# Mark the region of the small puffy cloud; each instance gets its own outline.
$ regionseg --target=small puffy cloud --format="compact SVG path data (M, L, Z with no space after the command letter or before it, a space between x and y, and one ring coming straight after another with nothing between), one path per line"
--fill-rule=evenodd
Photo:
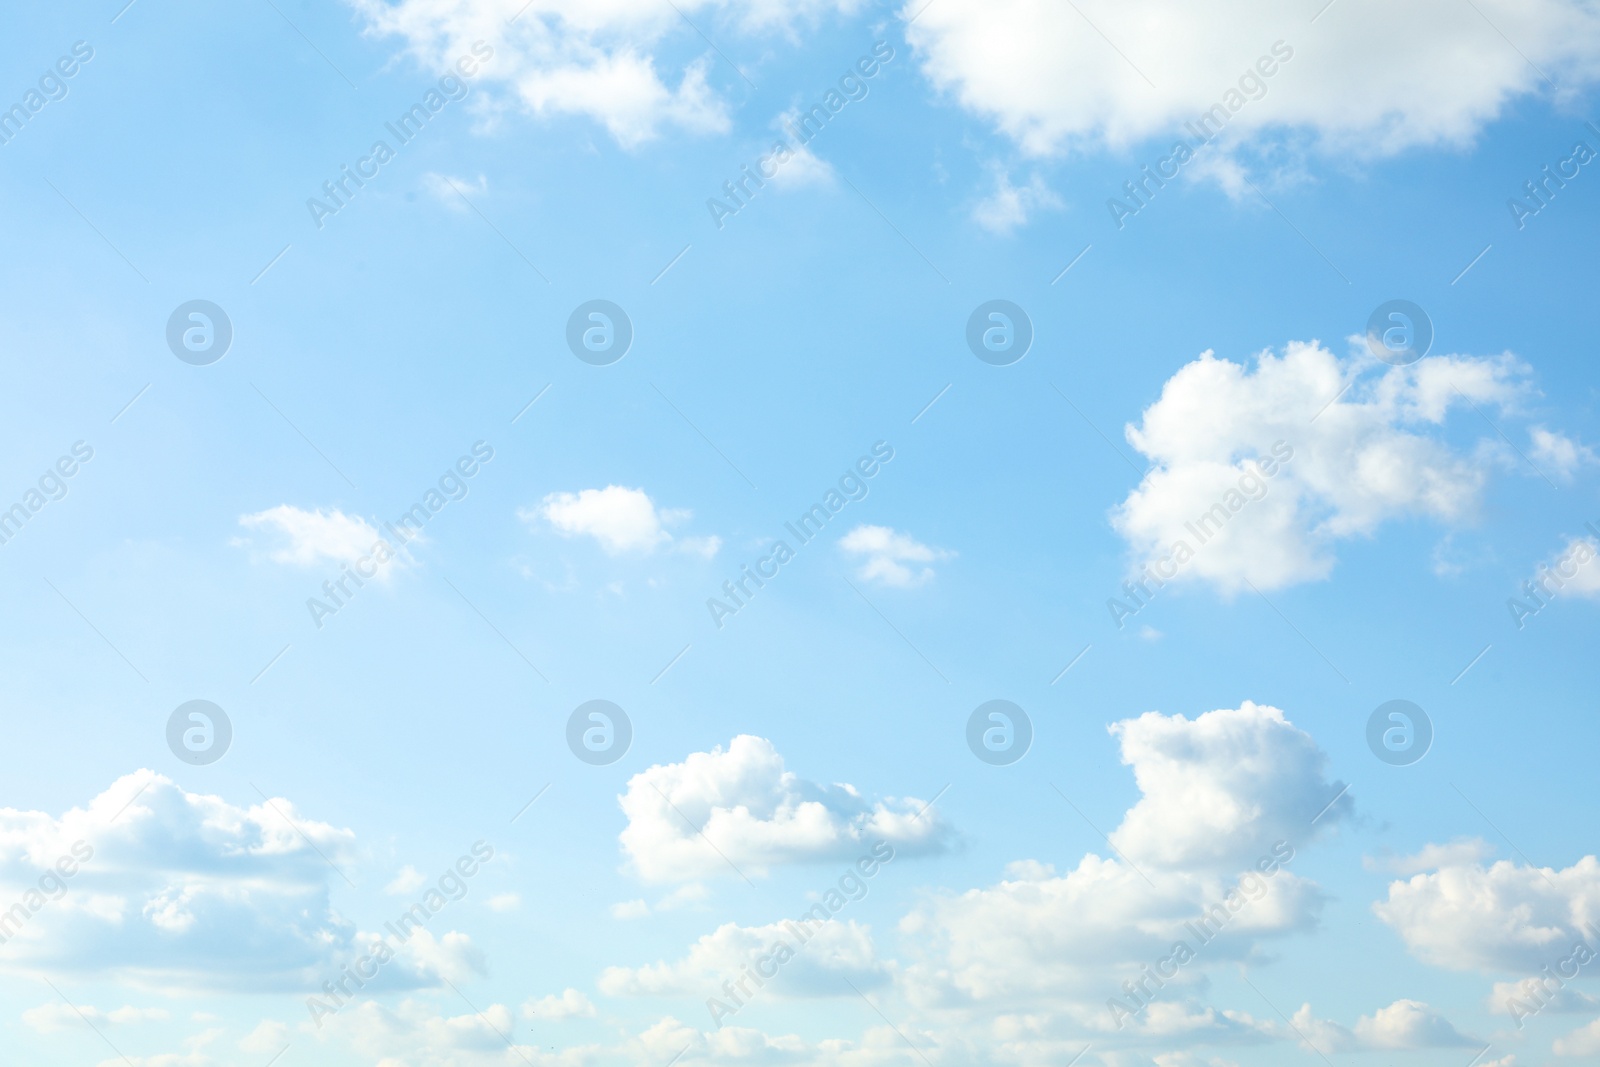
M611 905L610 912L614 919L626 921L648 917L651 913L648 903L641 898L628 901L619 902Z
M769 180L776 189L789 191L820 186L830 186L834 183L835 171L831 164L816 156L808 145L800 143L791 132L797 128L801 113L798 108L792 108L780 115L773 125L783 132L783 139L772 147L768 167L776 171ZM776 151L780 143L783 151Z
M514 892L508 892L491 896L485 903L487 907L496 912L505 913L518 910L522 903L520 895Z
M768 980L762 991L782 996L803 997L852 995L846 980L863 989L887 981L886 967L879 960L868 929L856 923L829 919L805 925L776 923L748 928L729 922L697 940L682 959L634 968L610 967L601 974L598 984L602 992L614 996L721 996L724 981L736 981L780 943L789 946L792 958L786 957L778 969L778 978Z
M1485 1002L1486 1009L1493 1014L1503 1014L1518 1020L1534 1013L1575 1014L1593 1014L1600 1010L1600 998L1576 989L1569 983L1553 990L1550 982L1541 975L1514 982L1509 981L1495 982Z
M266 553L273 562L308 567L327 561L337 564L354 564L373 554L375 547L389 541L364 517L347 515L337 508L308 510L285 504L239 517L240 525L253 530L267 530L277 534L278 544ZM379 579L387 579L400 556L390 556L390 549L382 553L386 560L371 560Z
M1040 175L1034 174L1025 185L1019 187L1011 183L1009 172L999 167L992 167L993 186L991 192L974 206L972 216L979 225L995 234L1007 235L1026 223L1040 210L1059 209L1062 205L1061 199L1049 189Z
M1569 957L1577 946L1587 943L1589 918L1600 913L1600 862L1588 855L1566 869L1532 868L1505 860L1486 867L1480 862L1455 862L1389 885L1387 899L1373 904L1373 912L1400 935L1410 952L1423 962L1450 970L1534 974Z
M423 188L449 210L464 214L470 212L470 205L462 198L487 195L488 189L487 178L481 174L474 180L429 171L422 174Z
M1534 575L1530 580L1539 599L1535 600L1526 587L1519 589L1517 603L1530 612L1541 607L1539 600L1558 598L1564 595L1574 595L1591 599L1600 597L1600 542L1593 538L1573 538L1552 558L1538 565ZM1520 624L1524 616L1513 607L1513 616Z
M582 992L574 988L568 988L559 996L548 995L537 1000L530 999L522 1005L520 1012L523 1018L550 1021L561 1021L576 1018L593 1018L597 1013L595 1006Z
M518 510L519 517L530 525L536 525L542 520L565 537L587 536L595 539L608 554L649 553L673 539L665 527L678 524L692 516L686 509L659 509L644 490L610 485L602 489L585 489L577 493L561 492L547 494L537 508ZM685 550L710 559L721 546L720 538L689 538L679 544Z
M1383 158L1418 147L1463 147L1516 101L1545 92L1544 70L1562 86L1580 87L1600 79L1600 12L1580 0L1479 0L1483 19L1463 21L1451 0L1418 0L1399 10L1378 0L1345 0L1308 27L1286 25L1279 6L1260 0L1232 0L1200 7L1177 0L1153 0L1137 5L1097 0L1062 5L1024 0L906 0L900 13L923 73L938 90L1036 156L1126 150L1147 141L1184 135L1183 124L1208 119L1222 149L1288 147L1338 160ZM1373 19L1384 19L1385 37L1373 40Z
M857 573L862 580L900 588L907 588L922 584L932 578L935 572L929 564L953 558L955 553L921 544L909 535L884 526L858 525L841 539L840 546L845 553L864 559Z
M1365 1047L1373 1049L1407 1049L1457 1047L1478 1047L1481 1043L1460 1033L1451 1023L1424 1003L1407 999L1401 999L1369 1016L1360 1017L1354 1029L1355 1034Z
M385 888L385 892L392 895L409 895L427 883L428 878L411 865L406 865Z
M1359 1017L1353 1029L1332 1021L1315 1017L1309 1004L1303 1005L1293 1016L1291 1029L1285 1033L1298 1038L1302 1046L1324 1054L1360 1050L1391 1050L1452 1047L1480 1047L1483 1043L1463 1035L1446 1019L1424 1003L1408 999L1400 999L1370 1015Z
M1455 451L1439 433L1450 409L1489 404L1510 407L1526 390L1528 369L1513 357L1433 356L1401 368L1381 365L1363 350L1343 361L1317 343L1291 342L1281 355L1263 351L1253 368L1204 353L1172 376L1138 423L1125 428L1128 442L1151 461L1151 470L1111 515L1112 525L1127 542L1134 572L1150 571L1160 581L1204 581L1229 596L1250 587L1269 590L1324 578L1331 574L1339 541L1374 535L1384 522L1414 516L1455 524L1474 516L1488 475L1475 455Z
M783 759L768 739L740 734L728 746L691 754L683 763L654 766L632 777L619 801L628 821L619 838L632 870L647 883L680 882L735 875L729 864L749 876L775 865L855 860L881 841L902 853L941 851L951 839L936 810L913 798L889 799L868 803L852 785L824 785L803 780L785 768Z
M1572 438L1557 432L1553 432L1541 426L1534 426L1529 429L1530 441L1530 458L1536 466L1564 481L1570 481L1579 468L1598 463L1594 450Z

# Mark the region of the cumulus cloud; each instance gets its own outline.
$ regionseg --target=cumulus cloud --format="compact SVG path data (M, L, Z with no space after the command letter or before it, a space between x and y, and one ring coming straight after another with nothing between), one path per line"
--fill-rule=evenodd
M1596 1019L1588 1024L1556 1039L1552 1045L1552 1049L1557 1055L1569 1057L1594 1056L1600 1053L1600 1019Z
M1324 775L1325 756L1276 709L1247 703L1238 709L1209 712L1193 720L1153 713L1112 726L1142 794L1112 837L1117 856L1084 855L1065 875L1038 861L1013 863L1000 883L954 895L938 895L909 912L900 927L921 957L906 968L905 989L923 1007L982 1006L991 1011L1049 1011L1089 1030L1118 1030L1106 998L1125 994L1120 982L1171 956L1175 942L1187 942L1195 961L1166 978L1164 990L1133 1023L1142 1034L1260 1035L1261 1027L1246 1016L1197 1008L1187 1002L1211 965L1255 958L1262 942L1312 928L1322 903L1321 890L1289 869L1300 847L1351 811L1348 795L1328 806L1344 787ZM1213 935L1201 942L1193 924L1210 921Z
M1576 945L1591 941L1590 918L1600 914L1600 862L1588 855L1566 869L1533 868L1505 860L1485 867L1481 862L1455 862L1389 885L1387 899L1374 903L1373 912L1400 935L1410 952L1425 963L1452 970L1533 975L1569 956Z
M565 537L585 536L594 538L608 554L648 553L673 540L666 527L686 521L692 513L684 509L659 509L644 490L611 485L601 489L584 489L577 493L559 492L546 495L538 507L518 510L519 517L532 526L542 520ZM714 537L687 538L679 544L682 550L710 558L720 549L721 539Z
M953 558L956 553L922 544L909 535L884 526L857 525L840 540L840 548L849 555L865 558L857 573L862 580L902 588L920 585L933 577L935 572L929 564Z
M712 877L760 874L773 865L856 859L880 840L907 854L945 849L952 837L936 811L915 798L890 798L870 803L848 784L823 785L804 780L786 769L782 757L768 739L740 734L727 747L694 753L680 764L656 765L632 777L619 801L628 821L619 838L632 870L646 882L692 881Z
M1324 578L1333 570L1338 541L1371 536L1387 521L1415 515L1453 524L1474 516L1487 478L1482 461L1452 449L1439 432L1452 408L1491 405L1509 408L1527 389L1528 368L1508 354L1496 357L1434 356L1405 367L1386 367L1360 352L1342 360L1317 343L1290 342L1281 356L1266 350L1252 368L1205 353L1173 375L1138 424L1126 427L1127 440L1153 464L1138 487L1111 513L1112 524L1128 544L1136 573L1149 567L1160 581L1204 581L1229 596L1253 584L1263 591Z
M1419 0L1399 10L1378 0L1347 0L1319 17L1315 25L1284 19L1282 6L1266 0L1237 0L1200 7L1177 0L1147 0L1138 4L1091 0L1065 5L1026 0L907 0L901 17L917 16L906 31L929 82L964 108L988 120L1031 155L1124 149L1172 133L1216 107L1224 144L1309 142L1312 149L1337 159L1385 157L1414 147L1465 146L1515 100L1544 91L1544 80L1529 60L1565 86L1584 85L1600 77L1600 12L1577 0L1478 0L1484 18L1462 19L1450 0Z
M1294 1015L1289 1033L1300 1039L1302 1046L1321 1053L1367 1050L1390 1050L1481 1046L1482 1042L1461 1034L1449 1021L1425 1003L1408 999L1400 999L1387 1006L1358 1019L1353 1029L1332 1021L1314 1017L1309 1004L1303 1005Z
M661 54L669 43L701 49L704 41L683 21L686 17L726 41L788 32L831 11L850 11L857 0L680 0L671 6L640 0L408 0L349 0L372 35L398 38L407 52L428 71L451 69L462 56L475 56L473 82L493 86L510 104L538 117L583 116L598 122L625 148L656 138L667 126L689 133L722 132L729 127L728 108L710 84L710 69L716 57L710 50L673 70L663 70Z
M778 941L793 947L794 954L762 988L778 996L804 997L852 995L846 980L863 989L882 984L889 978L884 964L879 961L869 930L853 921L827 920L809 925L809 939L799 946L799 936L783 923L746 927L729 922L697 940L682 959L636 967L609 967L602 973L598 984L601 991L612 996L726 996L721 987L726 980L736 981Z
M354 832L310 818L284 797L240 807L218 796L190 793L161 775L144 769L119 779L85 806L61 814L0 808L0 936L0 968L107 975L169 990L204 988L249 991L315 989L372 938L338 915L330 903L330 881L357 859ZM436 939L424 929L383 973L390 988L431 984L439 973L460 974L474 970L471 944L459 933ZM74 859L75 874L60 877L62 858Z
M597 1013L595 1006L582 992L574 988L566 988L559 997L551 995L525 1002L520 1010L523 1018L550 1021L560 1021L577 1018L593 1018Z
M1244 701L1240 708L1211 711L1192 719L1153 712L1112 725L1111 731L1121 742L1123 762L1131 766L1142 795L1111 836L1112 843L1135 863L1187 870L1235 870L1247 865L1272 841L1304 842L1313 830L1313 821L1332 826L1354 807L1342 782L1326 779L1327 757L1313 739L1287 721L1280 709Z
M354 564L372 554L375 546L388 540L367 520L360 516L347 515L337 508L308 510L285 504L239 517L240 525L253 530L268 530L277 534L277 545L267 551L267 557L274 562L306 567L329 561L338 564ZM390 555L386 550L382 562L374 556L372 563L380 580L389 578L396 564L404 558L403 554ZM235 542L249 546L248 541Z
M1576 472L1582 467L1596 464L1598 458L1593 450L1575 439L1541 426L1534 426L1529 429L1530 443L1530 460L1542 470L1553 474L1562 481L1570 481Z

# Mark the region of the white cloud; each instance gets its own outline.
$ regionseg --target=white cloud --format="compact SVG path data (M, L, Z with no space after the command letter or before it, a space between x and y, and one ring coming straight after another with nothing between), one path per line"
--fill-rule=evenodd
M1453 970L1494 972L1532 975L1570 955L1574 946L1589 940L1588 919L1600 913L1600 862L1588 855L1570 867L1558 870L1522 866L1507 860L1485 867L1479 862L1457 862L1389 884L1387 900L1374 903L1373 912L1400 935L1413 955L1425 963Z
M1204 983L1206 968L1254 957L1260 942L1312 928L1323 897L1315 885L1289 870L1299 849L1351 811L1347 795L1311 822L1343 786L1324 777L1325 756L1276 709L1246 703L1240 709L1211 712L1192 720L1153 713L1112 726L1143 795L1111 837L1119 856L1084 855L1064 876L1038 861L1016 862L998 885L935 897L912 910L900 927L921 958L906 968L905 990L918 1005L1047 1014L1093 1032L1117 1030L1106 998L1125 994L1120 982L1171 956L1175 941L1186 941L1194 955L1133 1024L1141 1033L1259 1035L1262 1028L1246 1016L1193 1007L1186 998ZM1210 940L1201 943L1189 926L1206 915L1225 917Z
M637 968L609 967L599 976L599 990L611 996L726 996L721 987L725 981L739 981L743 973L779 941L791 946L794 954L762 988L763 993L794 997L851 995L846 980L863 989L886 982L887 973L877 954L868 929L855 923L830 919L811 925L809 939L803 942L785 922L745 928L729 922L697 940L682 959L669 963L663 961Z
M975 205L972 213L975 221L984 228L996 234L1007 235L1025 223L1039 210L1060 209L1062 201L1048 187L1040 175L1034 174L1026 185L1018 187L1011 183L1009 172L997 166L991 168L993 188L990 194Z
M1541 426L1534 426L1529 429L1532 462L1545 472L1553 472L1557 478L1563 481L1570 481L1579 468L1594 464L1600 461L1592 449L1567 435L1551 431Z
M664 527L678 524L692 516L687 509L660 509L643 490L610 485L602 489L585 489L577 493L561 492L547 494L537 508L519 510L518 516L532 527L542 520L564 536L586 536L594 538L608 554L649 553L673 539ZM680 549L709 558L720 549L721 539L713 537L687 538L679 544Z
M1478 0L1484 18L1462 19L1451 0L1418 0L1399 9L1380 0L1344 0L1309 26L1304 19L1285 21L1281 5L1265 0L1235 0L1201 7L1178 0L1150 0L1137 4L1090 0L1068 5L1020 0L907 0L902 18L922 12L906 31L929 81L968 110L987 118L1031 155L1125 149L1149 139L1176 134L1211 108L1222 105L1223 144L1306 142L1333 159L1384 157L1415 147L1464 146L1516 99L1544 91L1536 64L1562 85L1583 86L1600 76L1600 12L1574 0ZM1264 56L1273 75L1262 77L1255 65Z
M238 1042L240 1049L247 1052L273 1054L277 1053L291 1043L290 1031L287 1025L279 1021L267 1019L261 1022L248 1034Z
M310 818L281 796L242 808L220 797L188 792L160 774L144 769L120 778L86 805L60 815L0 808L0 935L0 967L90 974L171 991L196 989L254 991L316 988L374 938L338 915L330 903L330 883L358 860L354 832ZM435 983L439 974L467 974L477 967L476 953L463 935L420 930L381 974L381 984L393 988ZM64 857L75 862L75 874L61 878L58 863Z
M267 529L275 531L280 537L280 544L268 552L268 558L275 562L306 567L313 566L325 560L340 564L354 564L373 553L375 546L389 541L364 517L347 515L338 509L308 510L285 504L240 517L239 524L250 529ZM372 564L380 580L387 579L403 555L390 556L386 548L384 562L374 558Z
M429 171L421 175L424 188L449 210L463 214L470 212L470 205L463 200L463 195L474 197L486 195L488 191L487 178L481 173L476 180Z
M1485 1002L1486 1009L1491 1013L1507 1015L1517 1019L1536 1013L1575 1014L1590 1014L1600 1011L1600 998L1573 988L1569 982L1558 989L1553 987L1553 982L1541 975L1514 981L1495 982Z
M1311 835L1313 818L1326 827L1348 814L1353 805L1341 782L1325 778L1327 758L1313 739L1287 721L1280 709L1244 701L1240 708L1211 711L1193 719L1153 712L1114 724L1110 731L1121 740L1123 762L1131 766L1142 794L1110 839L1134 863L1186 870L1236 871L1249 864L1275 840L1302 843Z
M631 148L658 136L665 126L693 133L722 132L729 127L727 106L710 84L713 63L721 63L673 7L731 49L744 38L787 32L828 12L853 10L857 0L680 0L673 6L642 0L404 0L349 0L373 34L400 37L408 53L429 71L446 70L472 51L473 42L484 41L493 56L476 53L482 62L471 81L494 85L511 103L534 116L581 115L601 123L620 144ZM663 72L658 54L669 39L703 53L675 70Z
M636 899L627 901L611 904L610 911L613 918L622 921L628 921L648 917L651 911L647 902L642 899Z
M1365 1047L1373 1049L1407 1049L1476 1046L1481 1043L1458 1032L1451 1023L1425 1004L1414 1000L1401 999L1369 1016L1360 1017L1354 1029L1355 1034Z
M535 1000L530 999L522 1005L520 1012L523 1018L547 1021L562 1021L575 1018L594 1018L597 1013L595 1006L582 992L574 988L566 988L559 997L551 995Z
M876 582L882 585L907 588L922 584L932 578L935 572L928 564L953 558L956 553L922 544L909 535L884 526L858 525L841 538L840 548L848 554L865 558L857 573L862 580Z
M171 1014L164 1009L127 1006L107 1011L82 1003L72 1006L60 1001L53 1001L21 1012L22 1021L38 1033L47 1034L71 1028L127 1024L169 1020Z
M491 896L485 903L487 907L496 912L504 913L516 911L520 908L522 901L519 893L508 892Z
M1552 558L1538 565L1534 576L1529 579L1537 599L1529 593L1527 585L1518 590L1517 603L1530 612L1541 609L1544 601L1566 595L1575 595L1587 598L1600 598L1600 553L1600 542L1593 538L1573 538ZM1513 616L1521 625L1521 613L1514 610Z
M1526 389L1527 368L1510 355L1488 358L1437 355L1404 367L1386 367L1360 352L1343 361L1316 343L1291 342L1281 356L1263 351L1253 369L1205 353L1173 374L1137 426L1126 427L1127 439L1153 466L1110 518L1130 547L1135 573L1151 567L1158 580L1207 582L1229 596L1253 585L1268 590L1327 577L1335 563L1334 548L1341 539L1372 536L1384 522L1415 515L1456 523L1474 516L1487 477L1480 459L1454 451L1437 432L1452 406L1512 405Z
M853 786L809 783L788 770L770 740L741 734L726 747L690 754L683 763L654 766L632 777L619 801L629 821L619 837L633 871L646 882L692 881L710 877L735 876L730 863L746 875L760 874L772 865L856 859L878 840L910 853L941 850L951 837L936 811L913 798L890 798L869 804Z
M1555 1040L1552 1045L1552 1049L1557 1055L1573 1057L1586 1056L1594 1056L1600 1053L1600 1019L1597 1019Z
M407 895L422 887L429 879L412 865L406 865L385 888L385 892L392 895Z

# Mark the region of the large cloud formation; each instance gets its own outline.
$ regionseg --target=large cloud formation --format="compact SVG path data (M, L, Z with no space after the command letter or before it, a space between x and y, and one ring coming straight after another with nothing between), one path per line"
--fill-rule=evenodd
M1299 136L1330 156L1368 158L1391 155L1413 147L1465 145L1516 98L1551 90L1544 72L1566 87L1590 83L1600 76L1600 10L1576 0L1477 0L1466 10L1454 0L1416 0L1399 6L1379 0L1343 0L1320 14L1321 1L1287 6L1272 0L1236 0L1200 5L1174 0L1077 0L1069 4L1035 0L907 0L901 16L913 20L906 31L930 82L966 109L986 118L1030 155L1046 155L1075 150L1118 150L1177 129L1220 103L1229 109L1225 135L1231 142L1266 135ZM1264 77L1256 64L1271 55L1274 74Z
M1253 584L1263 591L1326 578L1334 568L1336 544L1345 539L1372 536L1385 522L1414 515L1454 524L1473 517L1488 477L1482 455L1457 451L1444 438L1444 425L1451 412L1465 412L1481 437L1480 451L1503 447L1473 411L1513 409L1530 390L1527 367L1509 354L1493 357L1431 356L1405 367L1384 367L1362 351L1342 360L1316 342L1291 342L1281 355L1263 351L1253 368L1205 353L1176 372L1125 437L1153 465L1141 482L1111 514L1112 524L1128 543L1135 575L1152 566L1163 581L1208 583L1229 596Z
M1264 942L1313 927L1323 897L1315 884L1292 871L1295 855L1317 835L1348 817L1353 805L1342 783L1326 779L1324 753L1277 709L1248 702L1191 718L1150 713L1112 726L1143 794L1111 836L1114 857L1087 854L1064 874L1034 860L1012 864L1007 877L993 886L934 897L908 914L901 927L921 956L905 970L907 997L925 1009L1024 1013L1038 1025L1040 1037L1122 1030L1152 1036L1259 1037L1267 1031L1246 1016L1198 1006L1192 997L1211 966L1255 958ZM1108 1010L1108 997L1137 1008L1123 983L1138 980L1151 969L1168 971L1145 989L1156 996L1132 1020ZM1181 965L1171 962L1178 941L1186 941L1194 957ZM1193 927L1209 914L1215 924L1203 941Z
M242 808L218 796L190 793L160 774L144 769L120 778L84 807L60 815L0 808L0 966L19 970L110 974L165 989L316 990L370 940L331 906L330 885L355 857L355 833L304 816L288 799L274 798ZM406 951L384 972L382 985L393 988L435 983L438 975L473 970L477 953L465 936L418 930Z

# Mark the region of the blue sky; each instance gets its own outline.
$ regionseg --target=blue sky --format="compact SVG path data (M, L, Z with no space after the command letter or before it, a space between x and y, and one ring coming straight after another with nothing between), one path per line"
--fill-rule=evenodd
M1595 808L1592 633L1600 596L1592 293L1593 167L1600 19L1569 0L1306 4L702 2L435 0L120 2L13 12L1 55L1 130L3 392L0 551L6 743L0 754L0 1041L29 1063L435 1067L722 1064L1176 1067L1313 1063L1523 1066L1581 1062L1600 1050L1593 966L1600 874L1583 816ZM1034 333L1025 357L997 367L967 347L968 317L993 299L1020 306ZM1020 760L991 766L967 747L968 717L991 699L1023 708L1033 739ZM633 341L615 363L586 363L567 345L568 318L594 299L623 309ZM1369 717L1397 698L1422 708L1434 737L1421 759L1388 763L1367 744ZM568 717L589 700L613 701L632 724L627 751L596 765L568 748ZM1420 306L1434 331L1430 350L1376 358L1364 335L1375 308L1397 298ZM167 344L169 318L197 299L222 309L233 337L218 359L191 364ZM200 763L169 747L169 719L193 699L222 709L232 741ZM1222 131L1131 215L1125 190L1216 106ZM307 205L382 140L395 151L333 215ZM784 527L866 468L853 494L804 545ZM793 552L734 615L707 606L760 561ZM730 216L707 204L763 158L775 175ZM1144 604L1123 591L1183 539L1190 549ZM788 126L837 88L838 111L802 146ZM434 89L439 107L404 145L387 128ZM782 924L821 904L805 944L777 960ZM1204 945L1186 926L1220 903L1227 930ZM1220 534L1201 545L1185 525L1218 506ZM385 928L417 905L427 922L401 939ZM386 528L421 503L420 540ZM347 565L372 576L330 598Z

